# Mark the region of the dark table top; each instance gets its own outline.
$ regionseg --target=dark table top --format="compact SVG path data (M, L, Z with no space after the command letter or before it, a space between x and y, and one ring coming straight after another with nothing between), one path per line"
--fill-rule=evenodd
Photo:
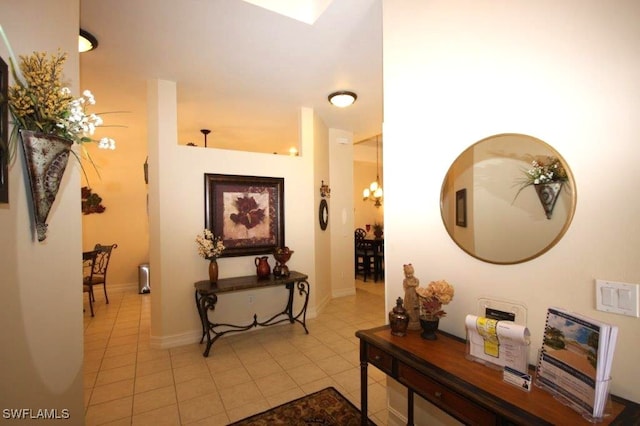
M277 286L285 285L293 283L307 280L308 276L299 272L291 271L288 277L274 277L272 273L267 279L258 279L257 275L226 278L218 280L217 283L212 284L209 280L204 280L194 283L195 290L202 294L213 294L237 291L248 289Z

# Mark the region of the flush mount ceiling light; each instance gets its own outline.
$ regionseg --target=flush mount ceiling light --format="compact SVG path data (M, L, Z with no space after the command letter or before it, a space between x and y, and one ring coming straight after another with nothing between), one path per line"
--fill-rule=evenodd
M95 49L98 45L98 41L93 35L86 31L80 28L79 39L79 52L81 53L89 51Z
M329 102L335 106L342 108L349 106L355 102L358 96L353 92L349 91L336 91L338 92L331 93L328 97Z

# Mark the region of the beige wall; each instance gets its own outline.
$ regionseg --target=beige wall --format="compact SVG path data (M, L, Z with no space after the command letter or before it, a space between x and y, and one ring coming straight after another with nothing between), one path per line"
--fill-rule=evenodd
M383 223L384 217L384 209L385 201L383 196L382 206L376 208L374 202L369 200L363 200L362 195L364 188L368 188L370 184L376 177L376 164L364 161L354 161L353 168L353 200L354 222L354 228L365 228L366 223L372 225L376 222ZM383 183L383 190L385 188Z
M449 1L385 0L383 10L384 43L385 157L385 205L387 285L387 309L402 292L401 264L412 262L422 283L444 278L454 285L457 293L441 323L442 329L464 337L464 315L476 311L477 299L484 296L524 302L528 309L528 324L532 337L530 361L541 346L545 312L549 306L559 306L617 325L620 331L612 372L612 392L640 403L640 372L637 361L640 319L595 311L594 278L640 283L637 260L640 253L639 198L634 196L640 176L636 162L640 149L637 142L640 124L637 120L640 58L636 42L640 37L640 3L631 0L612 3L582 0L522 2L500 1L453 2ZM442 179L453 160L469 145L489 135L506 132L519 132L538 137L556 148L569 164L574 174L578 193L577 209L572 225L559 244L538 259L512 266L486 264L467 255L452 242L442 224L438 204ZM416 171L421 170L421 195L417 198L405 183ZM403 387L391 385L393 408L402 412ZM427 168L423 156L405 156L404 152L415 152L419 145L429 159Z
M329 164L330 153L329 142L329 131L318 116L313 114L313 110L305 108L301 112L301 141L311 137L314 142L312 155L314 159L313 164L313 171L312 184L314 188L313 193L313 208L310 213L314 213L310 220L314 223L313 234L315 242L314 263L316 272L314 286L316 293L314 309L319 311L331 299L331 277L332 267L331 244L332 228L327 227L325 231L321 231L316 213L321 199L319 188L321 180L330 183L332 177ZM301 152L301 156L309 156L310 151Z
M147 209L147 187L144 181L143 165L147 155L147 136L146 111L131 110L130 99L139 98L146 99L146 88L144 80L140 80L137 86L127 88L128 97L115 97L111 91L104 92L94 91L96 102L95 111L118 112L101 115L106 124L95 132L97 137L108 136L116 140L116 150L102 150L90 145L88 151L96 166L97 172L88 161L83 161L88 180L82 175L82 186L90 186L92 190L103 198L102 204L106 207L105 212L98 214L82 215L83 249L93 248L96 243L107 244L118 243L118 248L114 252L109 267L109 284L137 284L137 265L149 261L149 235ZM81 85L82 89L90 89L97 86L88 76L93 73L88 72L92 62L82 61L86 56L80 55ZM123 84L118 77L118 72L114 71L111 75L113 85ZM85 55L102 55L104 51L97 49ZM118 65L111 64L105 59L110 66L118 70Z
M83 322L81 282L81 258L80 179L78 165L74 158L70 159L59 192L48 219L48 237L44 242L38 243L32 230L23 155L20 149L16 160L10 168L10 204L0 204L0 309L2 360L0 364L0 409L58 409L58 415L66 408L74 424L81 424L84 418L82 385L83 381L82 367L83 345L82 332ZM5 0L0 3L0 23L7 34L16 55L27 55L35 51L56 52L58 48L70 54L63 71L73 93L78 94L78 63L77 44L79 9L77 0L59 0L43 2L38 0ZM8 53L4 43L0 42L0 55L8 63ZM15 423L25 424L29 421L23 420ZM40 420L43 425L52 421Z
M193 283L207 276L207 262L198 256L194 240L204 227L203 173L210 173L279 177L285 178L285 243L295 252L287 265L292 269L308 274L311 287L308 317L315 316L316 301L325 299L331 287L317 279L316 249L322 251L326 259L330 259L327 242L317 241L314 230L317 225L315 199L318 187L314 181L313 167L323 168L322 164L314 164L314 137L327 132L313 127L321 125L309 108L301 108L301 156L295 157L178 145L176 138L176 84L168 81L150 81L148 89L149 116L150 202L150 256L152 312L151 336L153 346L170 347L200 340L201 329L193 297ZM283 288L268 288L247 292L232 293L221 296L214 315L228 323L246 323L255 313L263 319L281 311L287 294ZM220 278L255 274L254 256L219 258ZM255 296L256 303L250 304L249 295ZM270 266L275 266L273 257L269 256Z

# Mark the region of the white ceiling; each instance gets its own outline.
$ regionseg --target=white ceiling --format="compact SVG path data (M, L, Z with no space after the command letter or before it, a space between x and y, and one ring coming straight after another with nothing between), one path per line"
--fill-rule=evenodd
M146 80L158 78L177 82L178 103L178 139L181 144L191 142L203 147L205 139L199 129L211 129L206 141L210 147L286 154L291 146L298 146L298 114L301 107L312 107L328 127L353 131L355 141L361 141L382 132L382 45L381 0L318 0L324 9L312 25L240 0L81 0L81 27L97 37L99 44L98 49L81 55L81 86L90 88L96 95L97 105L129 111L128 122L146 123ZM359 94L356 103L345 110L328 104L327 95L337 90L350 90ZM267 0L282 4L285 0Z

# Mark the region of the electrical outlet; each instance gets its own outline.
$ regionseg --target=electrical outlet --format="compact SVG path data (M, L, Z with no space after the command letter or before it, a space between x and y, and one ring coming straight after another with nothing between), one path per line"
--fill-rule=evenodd
M596 309L601 311L620 314L629 316L640 317L640 301L639 296L640 290L640 285L602 280L596 279Z
M250 305L254 303L254 297L253 295L249 295L248 300L248 302Z

